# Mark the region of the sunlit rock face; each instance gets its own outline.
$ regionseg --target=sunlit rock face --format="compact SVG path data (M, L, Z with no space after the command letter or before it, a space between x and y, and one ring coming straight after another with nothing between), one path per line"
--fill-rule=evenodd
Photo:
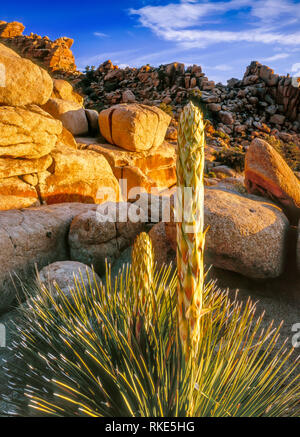
M153 189L161 190L165 188L169 188L176 184L176 145L165 141L159 146L143 152L131 152L110 144L96 141L95 138L77 138L78 147L87 150L91 150L98 153L106 158L110 165L115 176L119 180L126 180L126 188L123 183L125 197L130 195L130 191L138 187L145 191L149 192Z
M100 132L109 143L130 151L143 151L160 146L164 140L171 118L168 114L158 108L144 105L132 104L122 104L111 107L107 110L102 111L99 115L99 122Z
M71 38L61 37L52 42L47 36L42 37L36 34L32 33L29 35L22 35L25 27L22 23L14 22L8 23L4 21L0 21L0 42L7 44L19 53L24 57L32 60L43 66L53 72L60 71L72 73L72 72L76 71L75 59L71 50L74 41Z
M0 37L3 38L13 38L17 36L21 36L25 28L25 27L22 23L16 22L12 22L0 21Z
M2 81L5 82L0 85L0 104L5 105L17 106L34 104L41 105L46 103L51 95L53 88L53 83L49 74L43 69L33 63L30 60L21 58L17 53L0 43L0 64L4 69Z
M300 182L293 172L276 150L265 141L256 138L251 144L246 154L245 161L245 182L247 189L250 193L262 195L278 202L292 222L298 223L300 216Z

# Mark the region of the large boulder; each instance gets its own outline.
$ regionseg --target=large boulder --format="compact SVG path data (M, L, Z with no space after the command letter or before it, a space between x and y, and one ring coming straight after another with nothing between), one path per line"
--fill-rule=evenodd
M84 101L83 97L74 91L72 85L68 82L62 79L54 79L53 82L53 92L51 97L77 103L82 106L83 106L83 101Z
M100 282L99 276L88 266L79 262L73 261L58 261L45 267L39 272L37 280L38 285L41 283L48 287L50 291L54 296L54 297L59 295L56 286L70 299L72 296L71 290L74 290L76 286L75 281L83 288L84 286L89 293L90 287L90 282L93 287L94 285L94 280Z
M289 227L289 222L279 207L270 202L255 196L244 197L243 195L228 191L208 187L205 191L205 224L209 229L206 235L205 262L224 269L234 271L253 278L267 278L278 277L284 271L286 250ZM167 235L174 250L176 250L176 227L171 207L171 223L165 223ZM172 200L174 206L174 198Z
M58 138L62 131L62 126L61 122L52 118L51 116L36 105L31 105L26 108L22 107L0 106L0 157L3 156L13 158L37 159L50 153L55 146Z
M88 122L89 132L90 133L94 136L98 136L99 134L99 122L98 124L99 113L95 110L89 109L85 109L85 114Z
M56 119L61 121L64 127L74 135L83 135L87 134L89 129L87 117L85 111L82 107L82 104L72 101L63 100L58 98L50 98L46 104L42 108Z
M283 159L274 148L265 141L257 138L253 140L246 154L245 163L245 184L249 193L258 194L276 201L280 204L287 215L292 222L297 222L300 217L300 182Z
M108 162L104 157L92 151L76 150L59 143L52 152L53 163L50 169L47 171L39 173L39 190L41 198L48 204L69 202L95 203L99 204L109 200L118 201L120 197L120 190L118 182L114 175Z
M77 215L89 209L95 206L75 203L74 204L54 205L18 210L4 211L0 212L0 312L8 308L15 298L20 288L19 280L26 283L35 277L35 263L39 270L53 261L69 260L68 234L71 221Z
M164 142L159 146L143 152L132 152L126 151L116 146L109 144L97 143L94 138L76 138L80 148L87 148L96 152L105 157L108 161L117 179L127 179L127 195L132 188L139 187L149 191L154 187L161 189L172 187L176 182L176 147L168 142Z
M153 147L157 147L163 143L167 129L171 120L170 116L157 107L138 104L119 104L101 112L99 115L99 125L101 133L108 142L130 151L143 151L148 150Z
M87 211L74 218L71 225L69 235L69 240L71 259L81 262L88 265L93 265L97 273L101 275L105 274L105 266L106 260L111 263L117 259L122 251L132 244L136 236L143 230L145 221L143 210L135 205L124 202L116 203L112 202L108 202L95 209Z
M21 58L17 53L1 44L0 45L0 63L4 68L4 85L1 83L0 90L0 104L4 105L15 106L34 104L41 105L45 104L50 97L53 89L53 83L51 77L46 71L27 59Z

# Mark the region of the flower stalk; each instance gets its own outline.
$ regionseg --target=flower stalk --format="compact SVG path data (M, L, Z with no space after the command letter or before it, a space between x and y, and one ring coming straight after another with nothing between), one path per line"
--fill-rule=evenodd
M134 244L132 254L132 278L134 301L134 313L136 316L136 335L138 339L143 325L144 323L147 331L151 322L152 313L154 309L152 301L153 297L152 289L154 277L154 253L151 239L147 233L143 232L137 236Z
M187 360L197 355L200 336L200 318L204 312L203 305L204 272L203 255L205 242L204 221L204 186L203 182L205 155L204 151L205 139L205 128L201 111L190 102L183 110L180 119L178 136L177 177L177 195L176 204L177 230L177 250L179 329L183 349Z

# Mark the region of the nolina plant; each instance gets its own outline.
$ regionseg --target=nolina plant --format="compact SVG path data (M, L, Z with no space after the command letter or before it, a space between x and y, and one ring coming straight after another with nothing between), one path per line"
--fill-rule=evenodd
M204 242L202 169L203 161L203 125L201 113L190 104L185 108L181 117L180 139L177 171L179 187L187 184L194 189L189 212L178 228L178 274L172 274L170 266L157 271L153 266L153 252L150 238L144 233L139 236L133 248L132 266L125 267L113 281L108 267L104 285L91 280L88 288L80 278L74 278L74 286L68 298L57 286L54 294L52 286L41 285L36 292L28 294L27 302L20 310L20 321L16 329L16 341L11 345L16 358L7 364L6 370L13 396L2 398L11 404L4 413L22 415L114 417L123 416L156 416L167 417L200 416L300 416L299 400L300 396L298 361L290 362L293 349L287 350L286 343L278 344L279 330L271 325L263 328L263 316L256 317L254 304L249 300L244 304L235 299L231 301L227 293L218 289L214 283L205 281L202 262ZM186 227L192 224L192 232Z

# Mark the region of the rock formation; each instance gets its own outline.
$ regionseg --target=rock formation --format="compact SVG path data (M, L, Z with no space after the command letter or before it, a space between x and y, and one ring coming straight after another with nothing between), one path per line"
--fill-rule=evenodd
M22 58L13 51L0 44L0 61L5 67L5 86L0 88L0 210L16 209L43 204L47 204L75 201L86 203L99 203L109 200L119 200L120 196L119 185L105 157L93 151L78 151L75 139L65 126L75 133L86 134L89 129L88 119L82 105L82 98L74 92L70 84L63 81L52 80L47 72L27 59ZM101 197L97 193L101 187L106 187L111 192Z
M140 68L130 68L120 69L108 60L96 69L89 69L78 84L79 88L86 94L86 106L100 109L109 107L118 103L126 103L130 91L131 98L136 102L144 104L167 107L177 119L183 107L190 98L202 106L206 116L213 121L217 129L231 136L232 142L250 140L255 131L269 133L273 130L299 132L300 124L300 89L293 86L291 78L276 75L271 69L256 62L251 63L242 80L233 79L229 80L227 86L208 80L200 66L195 65L185 68L183 64L175 63L161 66L157 68L148 65Z
M251 144L246 154L245 161L245 183L247 190L251 193L260 195L269 198L278 202L292 222L298 223L300 216L300 182L296 177L293 172L278 153L266 142L257 138Z
M16 22L7 23L3 21L0 21L0 42L5 44L18 52L22 56L32 60L52 72L61 71L71 73L76 71L75 59L70 48L73 44L73 40L66 37L62 37L52 41L46 36L42 37L32 33L28 36L23 35L24 28L23 24Z
M99 120L100 132L109 143L120 147L126 150L139 152L160 146L164 140L166 132L172 118L159 108L144 105L130 104L114 105L110 109L102 111L99 116Z

